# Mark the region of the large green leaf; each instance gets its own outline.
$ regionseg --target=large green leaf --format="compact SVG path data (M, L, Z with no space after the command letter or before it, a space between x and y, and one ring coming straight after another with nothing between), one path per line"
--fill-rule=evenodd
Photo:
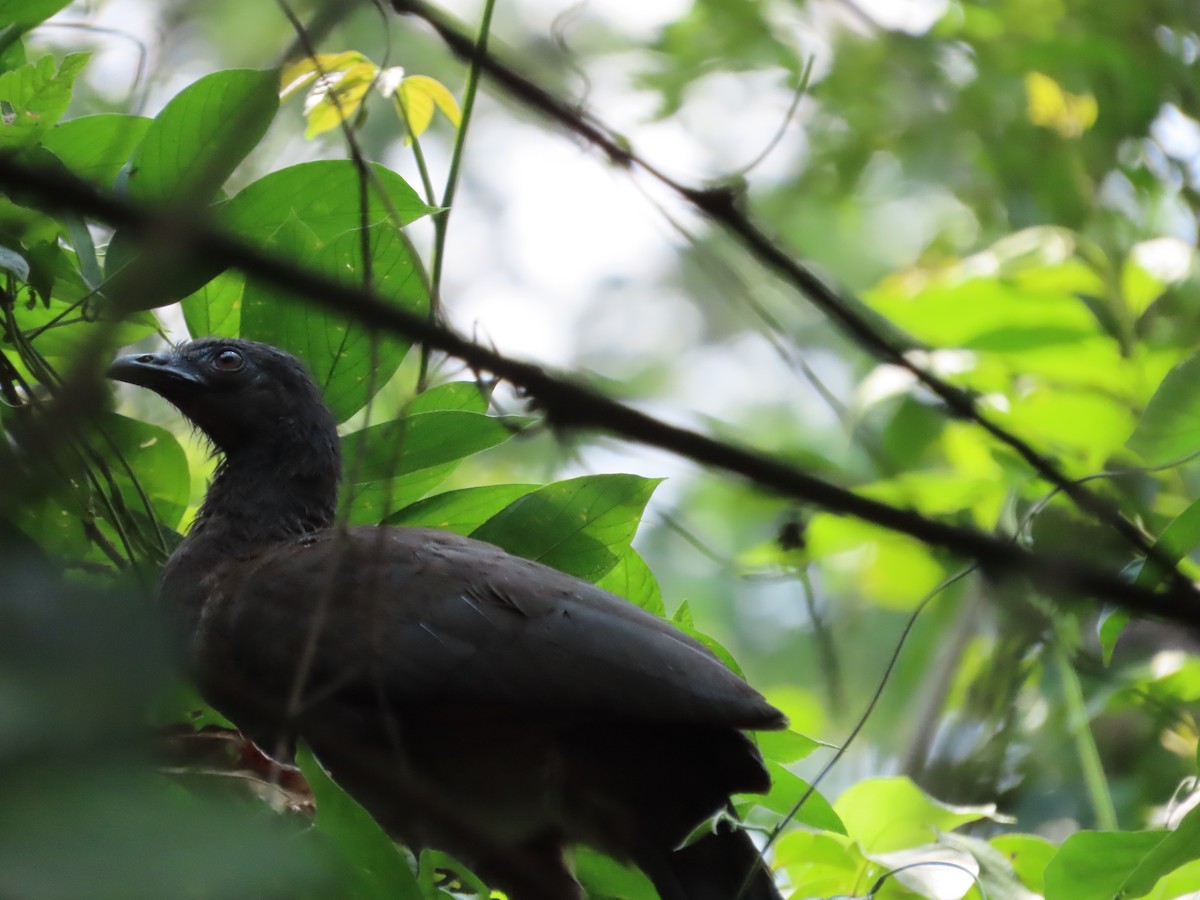
M21 30L25 30L47 19L68 5L72 0L0 0L0 25L11 25Z
M575 875L586 890L588 897L605 898L620 898L624 900L656 900L660 896L647 877L638 869L630 865L623 865L596 851L581 846L575 852Z
M379 164L372 163L367 181L367 203L364 211L361 201L362 174L351 160L324 160L299 164L269 174L247 186L228 202L220 212L219 221L237 233L257 241L274 232L294 213L325 242L346 232L387 222L394 210L398 220L393 225L406 225L433 211L402 177Z
M435 528L469 536L486 521L521 497L539 488L534 484L501 484L460 489L437 494L400 509L385 521L390 525Z
M950 831L962 825L984 818L997 818L994 804L974 806L952 806L942 803L925 793L905 776L864 780L850 787L839 797L834 806L850 837L858 841L867 853L882 853L914 847L933 841L939 832Z
M482 413L487 411L489 402L476 382L452 382L432 387L414 397L407 405L406 410L407 415L434 410L464 410Z
M239 271L227 270L181 301L181 306L190 336L195 338L207 336L237 337L240 333L240 320L244 279Z
M307 746L302 745L297 749L296 761L312 790L317 809L316 828L327 836L353 875L353 896L357 898L376 898L380 900L424 900L416 878L398 847L361 805L342 790L326 773Z
M376 481L458 460L502 443L512 436L514 427L522 421L488 416L482 413L445 409L413 414L345 435L342 441L346 472L353 483Z
M122 485L127 505L137 509L139 498L126 469L126 464L136 474L139 486L151 503L160 523L173 529L179 522L188 504L190 489L189 470L185 452L173 434L158 426L116 414L107 414L101 421L100 427L104 437L94 443L109 464L118 482Z
M76 118L57 125L42 137L43 145L52 152L76 175L93 183L107 187L112 185L118 173L144 138L152 120L139 116L115 114L101 114Z
M625 474L580 477L547 485L515 501L475 530L470 536L493 543L517 555L536 560L586 580L598 581L615 566L633 538L647 502L660 480Z
M89 53L68 54L58 66L54 57L48 56L0 75L0 100L5 106L5 114L0 119L0 149L13 149L31 146L56 123L66 110L70 102L75 79L89 59Z
M1044 876L1046 867L1059 848L1040 836L1016 833L997 835L989 842L1008 859L1016 873L1026 887L1037 894L1044 894Z
M1200 808L1193 808L1184 816L1175 829L1170 832L1144 856L1122 885L1121 896L1133 898L1140 897L1150 892L1160 879L1188 863L1200 859Z
M127 186L131 197L151 202L183 204L207 202L264 135L278 108L278 71L226 70L204 76L171 99L149 127L132 160Z
M1164 841L1169 832L1158 831L1102 832L1082 831L1068 837L1045 869L1045 900L1095 900L1099 898L1138 897L1139 893L1124 893L1133 875ZM1140 879L1133 884L1142 884Z
M660 588L656 579L646 562L633 548L629 547L619 555L617 562L607 574L597 582L598 586L630 601L658 616L665 616L665 608Z
M295 353L307 362L337 419L342 422L365 405L370 396L390 379L409 349L409 342L389 335L379 335L334 313L311 306L251 277L243 290L240 336L269 343ZM429 303L427 282L419 260L409 241L388 223L370 228L367 243L371 259L371 288L380 297L415 314L424 315ZM360 283L363 276L362 243L359 232L347 232L320 247L320 234L295 215L271 237L271 249L279 255L351 285Z
M751 795L759 804L782 815L794 814L794 821L822 830L845 835L848 829L838 813L818 791L809 792L811 787L809 783L778 763L768 760L766 765L771 777L772 783L769 793L763 797ZM796 804L805 797L803 804L796 810Z
M1181 460L1200 451L1200 353L1193 353L1169 372L1153 395L1142 417L1126 445L1151 466L1163 465Z

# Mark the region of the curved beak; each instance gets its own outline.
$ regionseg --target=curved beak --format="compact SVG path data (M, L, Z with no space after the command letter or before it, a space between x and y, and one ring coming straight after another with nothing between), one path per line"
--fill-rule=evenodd
M205 382L192 369L188 364L172 354L136 354L120 357L113 361L106 372L107 378L148 388L158 392L182 385L202 386Z

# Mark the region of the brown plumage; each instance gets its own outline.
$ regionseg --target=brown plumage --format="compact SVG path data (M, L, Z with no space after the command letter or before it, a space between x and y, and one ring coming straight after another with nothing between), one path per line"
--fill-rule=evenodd
M778 895L748 835L728 825L681 852L675 849L694 826L726 805L731 792L765 792L770 783L756 748L742 730L783 728L784 717L702 645L653 615L588 583L472 539L424 528L333 528L341 461L335 422L303 366L281 350L247 341L208 339L182 345L166 354L123 357L112 364L110 377L151 388L174 404L212 439L223 458L193 528L166 565L160 586L203 694L268 753L286 759L298 737L308 742L333 776L396 838L414 847L439 847L462 859L516 900L569 900L583 896L563 859L564 847L581 842L643 867L665 900L730 900L749 874L748 900L774 900Z

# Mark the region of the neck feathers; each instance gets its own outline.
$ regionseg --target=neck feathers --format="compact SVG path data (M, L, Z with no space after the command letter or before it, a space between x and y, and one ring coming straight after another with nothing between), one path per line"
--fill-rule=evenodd
M334 523L341 470L339 440L331 416L327 413L310 423L282 422L271 442L255 444L226 452L211 484L188 539L213 541L238 556L253 555L266 545L296 538L328 527Z

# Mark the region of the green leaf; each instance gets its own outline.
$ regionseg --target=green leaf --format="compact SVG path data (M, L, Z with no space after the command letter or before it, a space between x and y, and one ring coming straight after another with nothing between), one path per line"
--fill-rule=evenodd
M381 524L393 512L418 502L450 475L456 467L456 462L426 468L394 478L348 485L343 497L343 508L348 511L350 525Z
M1107 608L1102 612L1097 624L1097 635L1101 645L1103 660L1106 666L1111 663L1116 644L1120 636L1130 619L1129 613L1121 608Z
M190 336L195 338L208 336L237 337L240 333L240 323L244 278L240 272L227 270L181 301L181 306Z
M296 215L325 242L346 232L387 222L391 211L399 218L395 225L406 225L433 211L401 176L374 162L369 167L366 210L361 209L360 196L361 173L351 160L325 160L304 163L271 173L247 186L225 205L219 215L219 221L240 235L258 241L277 230L292 214Z
M270 343L304 358L339 422L350 418L393 375L409 348L409 342L389 335L379 335L364 326L350 324L338 314L311 306L251 277L244 288L240 328L242 337ZM370 228L367 244L371 259L371 287L378 296L416 315L424 315L429 303L427 282L416 253L406 238L386 223ZM294 216L271 236L271 249L286 258L353 285L363 277L362 242L359 232L346 232L318 250L319 233L306 221Z
M19 281L28 282L30 275L30 264L20 253L7 247L0 245L0 269L9 272Z
M77 118L57 125L43 136L42 144L56 156L76 175L95 184L110 187L144 137L151 124L151 119L139 116L116 114L101 114Z
M633 865L624 865L603 854L585 847L580 847L575 852L575 874L585 889L589 898L619 898L623 900L658 900L659 895L647 877Z
M1154 543L1155 550L1169 563L1177 563L1200 545L1200 499L1193 502L1181 513L1167 525ZM1135 580L1137 586L1152 589L1158 587L1163 581L1167 574L1153 558L1147 558Z
M784 833L776 844L775 865L786 869L794 890L793 897L833 897L856 894L861 881L861 874L869 863L852 843L829 833L797 830Z
M991 839L991 845L1004 854L1025 886L1036 894L1044 894L1044 875L1046 867L1057 851L1057 847L1044 838L1038 836L1014 833L1001 835Z
M223 70L203 77L174 96L153 121L133 157L128 180L128 192L134 199L151 202L170 202L184 206L209 200L264 135L278 108L277 70Z
M149 499L160 522L170 529L178 525L187 506L190 494L189 468L184 450L172 433L158 426L116 414L108 414L101 419L100 428L108 440L98 440L94 444L109 464L130 508L139 509L140 500L126 469L126 463L136 475L141 488Z
M61 117L70 103L74 81L89 59L90 53L77 53L66 56L57 68L54 56L46 56L31 64L0 74L0 103L4 103L3 114L0 118L0 149L12 149L30 146L39 140Z
M458 410L436 410L408 415L401 419L385 422L345 435L342 444L346 472L352 483L376 481L458 460L504 442L513 434L514 423L507 418L491 417L481 413Z
M989 900L1033 900L1010 859L996 847L979 838L956 834L947 833L940 836L939 844L968 853L976 860L979 866L977 885Z
M502 484L461 489L441 493L404 507L387 519L385 524L402 526L435 528L468 536L489 519L521 497L539 488L537 484Z
M326 773L309 748L302 744L297 748L296 761L312 790L317 809L316 828L328 837L354 876L354 897L383 900L423 900L416 877L396 845L363 807L341 789Z
M406 414L436 410L464 410L482 413L487 411L489 402L476 382L463 381L447 383L430 388L419 394L410 401L406 408Z
M924 792L906 777L888 777L865 780L853 785L838 798L835 808L845 825L847 834L859 842L867 853L883 853L919 846L935 840L939 832L948 832L964 824L985 818L998 819L995 804L972 806L953 806L942 803Z
M1122 885L1120 896L1134 898L1143 896L1152 890L1160 879L1190 862L1200 859L1200 808L1193 808L1184 816L1175 829L1167 833L1157 845L1147 853Z
M1158 466L1182 460L1200 450L1200 353L1191 354L1168 373L1151 398L1147 407L1126 445L1151 466Z
M766 796L746 795L760 805L782 815L789 815L803 797L805 801L794 814L793 821L824 831L845 835L848 829L838 812L819 791L814 790L809 794L810 784L777 762L767 761L766 766L771 777L772 787Z
M650 612L661 617L665 617L665 608L660 588L656 579L646 562L631 546L620 555L616 564L606 575L597 582L598 586L630 601Z
M517 555L532 559L589 581L597 581L615 566L620 556L629 546L650 496L660 480L621 474L580 477L547 485L515 501L475 530L471 536L497 545Z
M823 746L820 742L796 731L785 730L781 731L756 732L755 739L760 751L765 759L784 764L794 763L806 758L817 748Z
M44 21L68 5L72 0L0 0L0 23L11 24L22 30L26 30Z
M1160 831L1100 832L1082 831L1068 837L1045 869L1045 900L1093 900L1104 897L1138 896L1123 893L1124 887L1132 875L1169 833Z

